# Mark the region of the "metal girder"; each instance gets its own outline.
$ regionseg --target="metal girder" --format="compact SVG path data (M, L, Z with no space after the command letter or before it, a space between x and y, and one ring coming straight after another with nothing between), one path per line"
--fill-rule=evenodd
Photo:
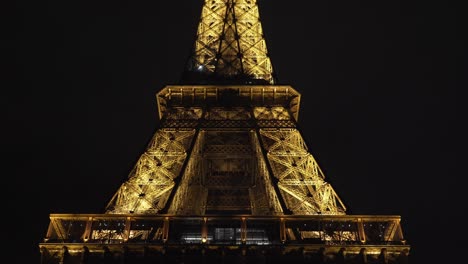
M268 152L273 152L278 155L302 155L308 153L307 148L302 138L302 137L297 129L291 128L293 129L265 129L261 130L262 138L266 148L268 149Z
M274 215L266 216L227 215L193 216L165 214L153 215L123 214L55 214L50 216L54 231L42 245L65 244L71 241L76 241L82 246L100 245L101 240L111 239L108 244L139 243L152 243L162 240L167 241L168 236L177 239L181 232L198 232L193 229L188 230L170 229L170 222L177 223L177 227L189 226L199 229L198 233L209 232L205 227L221 222L230 223L226 225L237 228L255 228L259 224L264 227L271 226L279 226L278 232L272 233L271 241L292 241L305 240L311 238L319 238L323 244L330 245L342 244L350 246L360 242L364 245L405 245L405 241L402 235L396 235L397 230L401 230L400 217L395 215L320 215L300 216ZM83 226L65 237L60 233L72 226ZM181 241L172 241L176 243L184 243ZM193 241L198 244L203 241Z
M252 207L253 213L255 215L283 215L283 209L278 198L278 195L272 183L271 175L268 170L265 158L262 152L259 140L255 131L252 131L251 134L252 142L255 154L257 160L255 184L251 191L251 196L255 202Z
M346 208L330 184L324 180L324 175L314 158L308 151L307 147L298 130L282 128L283 129L259 129L263 144L267 152L267 157L274 174L273 176L278 180L278 185L289 209L295 214L307 215L314 214L345 214Z
M226 111L228 107L225 105L229 103L229 108L238 107L244 108L249 107L264 107L268 106L275 107L284 107L297 122L299 111L301 96L293 87L285 85L171 85L163 88L156 96L159 114L160 119L164 121L182 121L186 122L190 121L192 122L198 119L166 119L168 113L174 110L170 108L186 109L197 108L202 108L221 107ZM277 120L271 119L269 120L258 120L260 125L262 123L275 122L280 125L285 124L292 125L290 120Z
M137 162L127 181L123 183L108 205L107 210L108 213L156 213L162 209L165 205L170 192L175 184L174 180L178 177L184 161L185 161L189 147L195 133L195 129L159 129L145 151Z
M253 112L255 119L260 120L290 120L291 118L289 112L284 107L280 106L275 106L269 107L261 106L259 107L255 107L253 111Z
M204 132L199 132L194 145L191 155L184 172L182 178L169 207L168 213L179 215L203 215L205 210L207 193L206 189L201 186L202 162L202 149L205 139Z
M202 108L198 107L172 107L168 109L168 110L165 114L165 118L168 120L197 120L201 118L203 114L203 112Z
M244 107L235 107L231 108L219 107L212 107L208 109L207 110L204 116L205 120L247 120L251 119L251 115L249 110Z

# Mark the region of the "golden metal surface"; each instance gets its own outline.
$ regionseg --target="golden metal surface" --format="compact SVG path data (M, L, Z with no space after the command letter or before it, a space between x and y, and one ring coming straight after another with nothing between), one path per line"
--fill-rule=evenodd
M301 254L304 261L316 256L341 263L355 262L406 263L409 247L404 239L399 216L389 215L346 215L346 207L326 178L296 126L298 118L301 96L292 86L276 84L262 29L256 0L205 0L203 7L194 48L189 61L184 85L165 86L156 96L161 125L128 176L107 205L105 214L51 214L49 227L44 242L40 244L42 263L87 263L89 257L96 261L127 261L128 255L140 259L158 260L158 255L173 260L190 250L204 256L207 251L225 256L226 250L231 250L231 256L261 255L284 256L286 261L291 261L287 254Z
M153 214L157 213L165 206L171 190L175 185L175 179L179 177L179 173L186 158L189 147L196 131L193 129L179 130L171 129L159 129L155 134L152 140L146 150L141 156L134 168L131 172L127 181L123 183L110 202L107 207L107 213L142 213Z
M176 128L160 128L146 151L140 158L128 179L117 192L108 207L108 213L140 213L155 214L166 208L164 212L187 215L201 215L215 211L244 211L252 214L277 215L289 212L300 215L329 214L345 214L346 208L330 184L326 182L323 173L307 147L299 131L295 128L282 128L281 121L294 126L295 121L288 106L291 102L287 100L282 101L283 105L261 105L265 98L275 93L263 93L262 99L252 104L253 93L243 94L239 88L229 95L229 99L240 104L237 107L227 107L219 104L211 105L207 102L209 95L195 107L166 104L162 119L170 122ZM171 100L184 101L184 95L195 101L196 92L187 93L182 89L175 89L162 96ZM300 96L292 90L290 99ZM244 87L244 91L258 90L258 86L251 89Z
M271 242L283 240L300 242L302 236L303 242L307 242L305 233L317 232L322 243L332 245L338 243L348 244L359 241L364 244L376 245L381 244L397 245L406 244L402 232L394 232L401 229L400 222L400 216L392 215L316 215L312 216L306 215L277 216L225 215L186 216L172 214L150 215L144 214L50 214L51 231L47 242L80 241L84 243L106 239L110 239L114 243L126 242L129 238L135 242L144 240L151 234L150 240L155 240L171 239L167 236L178 235L183 229L171 230L170 227L175 223L177 227L190 225L200 230L188 231L207 235L207 227L212 223L230 223L230 227L247 229L259 226L266 227L276 226L280 232L271 234ZM338 232L354 234L349 236L332 236ZM287 229L301 235L294 237L287 234ZM153 236L159 227L162 231L163 236ZM89 241L85 241L88 233L93 234ZM139 237L145 232L145 237ZM107 240L106 244L111 243Z
M239 79L253 82L260 81L264 83L273 84L274 82L272 65L269 57L260 19L257 2L256 0L206 0L202 10L195 43L193 49L187 68L188 72L202 76L205 80L213 76L218 80Z
M324 175L313 156L309 153L306 145L297 129L291 129L277 128L275 129L260 129L263 145L268 153L267 156L273 170L274 176L278 181L278 185L289 209L295 214L303 215L318 214L345 214L346 208L330 184L324 180ZM273 118L281 118L286 115L277 109L271 114Z

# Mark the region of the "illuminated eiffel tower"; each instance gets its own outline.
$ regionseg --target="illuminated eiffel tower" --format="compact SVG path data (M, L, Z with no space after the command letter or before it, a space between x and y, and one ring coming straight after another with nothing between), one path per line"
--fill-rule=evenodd
M180 84L165 87L156 95L161 124L126 180L111 199L104 214L51 214L50 223L44 242L40 244L42 263L238 263L281 263L285 261L305 261L309 263L408 263L409 246L404 241L399 216L347 215L345 206L333 188L327 181L296 125L298 118L301 94L289 85L277 85L263 33L256 0L206 0L203 6L195 43Z

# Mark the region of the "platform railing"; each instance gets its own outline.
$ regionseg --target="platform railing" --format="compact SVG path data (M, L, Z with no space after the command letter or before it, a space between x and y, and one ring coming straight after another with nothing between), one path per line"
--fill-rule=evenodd
M225 216L216 215L194 216L156 215L84 214L51 214L50 223L43 244L56 243L129 244L164 244L168 245L181 244L232 245L292 245L311 244L334 245L405 245L405 241L400 223L400 217L391 215L378 216L370 215L344 215L284 216L255 216L247 215Z

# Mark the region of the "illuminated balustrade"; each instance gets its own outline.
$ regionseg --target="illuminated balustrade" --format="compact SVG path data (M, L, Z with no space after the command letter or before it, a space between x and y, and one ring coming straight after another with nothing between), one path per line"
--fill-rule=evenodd
M346 245L404 245L405 241L402 234L399 216L361 216L357 215L301 216L271 216L267 217L245 216L200 216L186 217L166 215L151 216L145 215L112 215L108 214L76 215L55 214L50 216L51 222L44 243L90 243L113 244L130 243L171 244L193 244L254 245L307 244Z

